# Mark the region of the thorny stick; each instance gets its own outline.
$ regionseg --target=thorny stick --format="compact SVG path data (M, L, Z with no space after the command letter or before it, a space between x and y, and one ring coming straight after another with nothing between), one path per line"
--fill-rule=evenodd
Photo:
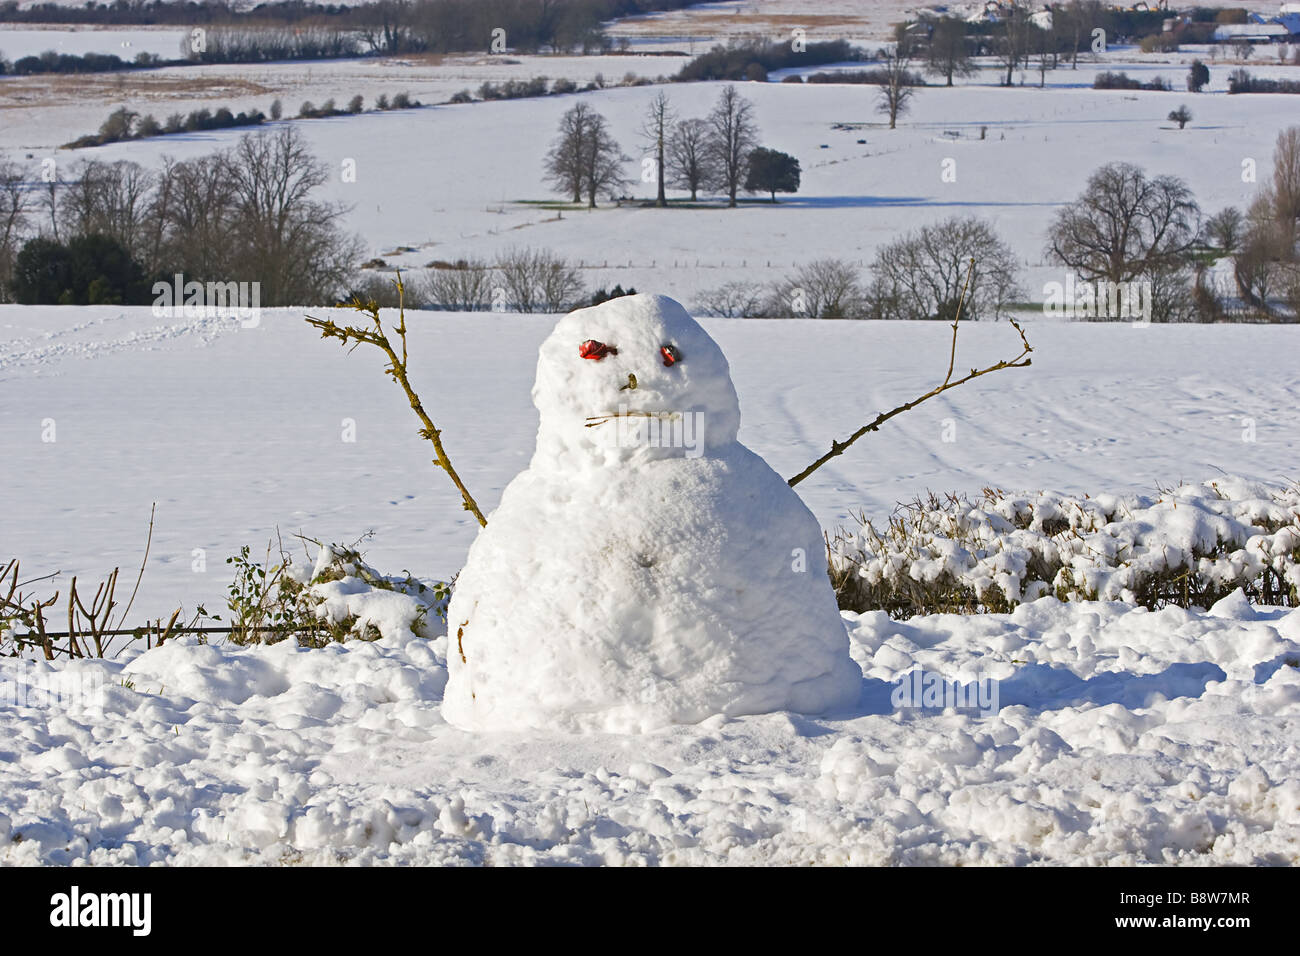
M969 374L955 381L952 380L958 327L975 262L972 256L952 327L953 333L949 367L943 383L923 395L878 416L872 421L858 429L843 442L833 440L830 450L788 481L792 488L831 459L840 455L850 446L868 432L877 431L884 422L951 388L955 388L973 379L1002 369L1026 367L1032 364L1028 354L1033 351L1020 324L1009 318L1010 323L1019 333L1023 349L1014 359L1001 361L982 369L972 369Z
M419 434L433 443L436 455L435 463L446 472L462 496L464 508L472 513L482 527L487 523L479 507L451 463L442 445L440 433L424 409L407 376L407 348L404 309L404 288L399 271L395 282L399 300L399 320L394 330L400 338L401 354L400 359L383 329L378 304L373 301L363 303L357 297L347 306L370 317L375 326L373 330L349 326L341 327L331 320L322 320L307 316L305 321L321 330L323 338L338 338L344 346L353 341L353 350L361 343L371 344L384 351L390 363L385 370L403 389L410 405L423 424Z

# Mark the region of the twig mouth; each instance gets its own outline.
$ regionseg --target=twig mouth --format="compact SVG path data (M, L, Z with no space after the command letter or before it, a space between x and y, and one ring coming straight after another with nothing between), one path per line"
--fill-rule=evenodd
M597 416L593 416L586 419L585 427L590 428L603 424L612 419L620 418L641 417L654 419L675 420L682 416L679 412L624 411Z

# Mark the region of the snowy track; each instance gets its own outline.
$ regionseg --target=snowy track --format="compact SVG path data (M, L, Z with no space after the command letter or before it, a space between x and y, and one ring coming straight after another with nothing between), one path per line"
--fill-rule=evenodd
M776 715L710 721L646 736L464 735L441 720L446 641L390 640L321 650L175 646L113 662L72 665L104 687L103 709L0 697L0 863L467 862L516 863L1295 863L1300 856L1300 612L1255 612L1228 601L1211 614L1042 601L1004 617L849 620L865 685L856 711L829 719ZM430 463L398 394L372 357L317 340L295 312L266 313L256 330L159 321L146 310L24 310L0 307L0 443L7 453L0 541L32 573L93 574L138 562L151 501L159 502L151 559L136 607L152 617L203 600L220 607L229 555L282 529L347 541L374 527L367 557L380 568L446 578L457 571L475 531ZM1254 327L1029 326L1035 365L972 384L872 434L798 489L826 527L860 506L875 516L924 489L1024 488L1119 492L1214 476L1216 467L1252 478L1295 476L1300 386L1285 367L1295 330ZM936 324L707 321L729 359L744 415L740 438L788 475L872 415L929 387L946 367L946 329ZM529 399L537 346L553 326L550 317L418 315L412 320L415 380L460 470L487 509L531 454L537 421ZM952 681L1000 680L992 713L895 706L897 680L917 667ZM958 367L1000 357L1016 340L1006 325L974 325L963 331ZM47 666L3 661L0 686L48 685ZM57 423L57 441L41 441L45 418ZM343 419L356 423L356 443L341 440ZM1243 418L1254 419L1256 441L1243 441Z

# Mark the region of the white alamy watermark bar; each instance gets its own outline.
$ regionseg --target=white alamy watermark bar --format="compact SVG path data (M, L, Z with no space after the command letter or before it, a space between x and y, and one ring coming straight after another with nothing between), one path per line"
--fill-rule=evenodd
M58 928L129 928L136 937L150 936L152 927L152 894L147 892L122 893L100 892L82 892L78 885L72 885L67 893L54 893L50 899L50 926Z
M160 318L230 318L238 320L243 328L254 328L260 323L260 281L200 282L196 280L186 281L183 274L176 273L172 282L160 281L153 284L152 292L155 297L152 306L153 315Z
M27 708L103 708L105 685L104 675L99 669L57 670L43 668L30 661L9 659L0 668L0 707Z
M895 709L923 709L944 710L949 708L978 710L981 716L993 716L1000 708L1000 682L995 678L976 676L973 680L965 681L951 680L936 672L917 668L903 675L891 694L891 703Z
M601 432L618 448L647 448L682 449L685 458L699 458L704 452L705 412L649 412L633 409L626 405L620 405L616 413L589 419L588 426L603 426L613 422L614 430Z
M1073 274L1068 274L1063 282L1051 281L1043 286L1043 311L1046 316L1068 319L1132 320L1135 325L1145 325L1151 322L1153 303L1153 284L1147 280L1120 282L1101 280L1093 282L1077 280Z

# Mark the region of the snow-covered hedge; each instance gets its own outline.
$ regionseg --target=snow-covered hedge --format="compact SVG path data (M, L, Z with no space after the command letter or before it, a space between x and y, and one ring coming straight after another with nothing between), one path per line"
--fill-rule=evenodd
M442 581L428 586L409 575L399 576L384 575L363 561L358 551L341 545L323 545L312 568L286 562L276 598L282 610L278 618L294 626L299 643L309 647L355 639L372 640L406 634L430 638L442 633L450 587ZM257 642L271 643L289 634L263 635Z
M898 617L950 611L1002 611L1049 594L1063 600L1115 600L1157 608L1168 604L1207 607L1240 587L1256 603L1296 606L1300 598L1300 485L1274 486L1229 477L1163 491L1155 496L1012 494L987 488L975 502L961 496L930 496L899 507L880 529L862 515L857 531L841 531L831 542L830 567L842 609L857 611L885 610Z

